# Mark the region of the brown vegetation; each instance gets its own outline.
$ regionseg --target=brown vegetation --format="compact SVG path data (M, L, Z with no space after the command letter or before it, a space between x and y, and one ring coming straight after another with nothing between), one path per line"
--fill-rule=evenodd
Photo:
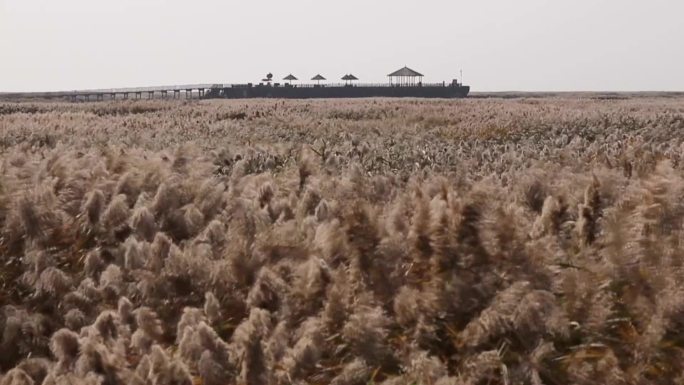
M618 100L555 99L424 101L420 100L131 102L79 104L0 104L0 384L368 384L684 384L684 174L682 170L684 98Z

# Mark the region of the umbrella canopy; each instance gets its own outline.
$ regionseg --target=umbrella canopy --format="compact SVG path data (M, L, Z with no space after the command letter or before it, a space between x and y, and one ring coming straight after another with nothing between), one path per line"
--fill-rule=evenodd
M318 81L323 80L327 80L324 77L319 74L318 74L311 79L312 80L316 80Z
M283 80L290 80L288 81L298 80L294 75L290 74L289 75L283 78Z
M350 74L346 74L340 79L345 80L345 84L351 84L351 81L355 80L359 80L354 75ZM350 83L347 83L348 82Z

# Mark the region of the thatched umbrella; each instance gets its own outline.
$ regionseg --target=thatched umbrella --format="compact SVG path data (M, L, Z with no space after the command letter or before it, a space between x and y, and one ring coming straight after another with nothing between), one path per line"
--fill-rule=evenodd
M314 80L318 82L316 83L320 85L320 81L323 80L327 80L324 77L319 74L318 74L311 79L312 80Z
M291 81L289 82L293 81L298 80L294 75L290 74L284 78L282 79L284 80Z
M358 80L358 78L351 74L346 74L340 79L345 80L345 84L351 84L352 81L354 80ZM347 83L348 81L349 83Z

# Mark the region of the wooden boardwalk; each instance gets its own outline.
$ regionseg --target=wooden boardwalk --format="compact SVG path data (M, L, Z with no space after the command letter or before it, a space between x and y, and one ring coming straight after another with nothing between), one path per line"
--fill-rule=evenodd
M151 99L156 97L164 99L168 98L179 99L183 97L189 99L195 96L199 98L203 97L207 91L213 87L223 87L223 84L193 84L191 85L157 86L158 87L142 87L99 89L66 91L44 92L0 93L0 98L13 99L57 99L95 101L121 99Z

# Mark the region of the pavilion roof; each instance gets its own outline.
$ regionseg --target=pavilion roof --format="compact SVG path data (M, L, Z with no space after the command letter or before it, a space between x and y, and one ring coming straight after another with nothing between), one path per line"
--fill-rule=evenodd
M405 66L405 67L402 68L388 75L388 76L393 77L403 76L406 77L418 77L423 76L422 74Z
M282 79L285 80L290 80L290 81L294 80L298 80L294 75L290 74L284 78Z
M312 80L327 80L324 77L319 74L318 74L311 79Z

